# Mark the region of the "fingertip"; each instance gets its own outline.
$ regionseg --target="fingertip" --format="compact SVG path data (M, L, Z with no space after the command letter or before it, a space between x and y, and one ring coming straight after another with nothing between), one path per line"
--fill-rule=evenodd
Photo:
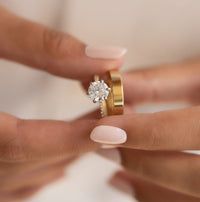
M126 48L114 46L86 46L85 49L85 53L86 59L88 66L90 72L92 72L92 74L97 74L102 75L106 73L107 71L115 69L119 69L123 64L124 60L124 55L126 54L127 50Z

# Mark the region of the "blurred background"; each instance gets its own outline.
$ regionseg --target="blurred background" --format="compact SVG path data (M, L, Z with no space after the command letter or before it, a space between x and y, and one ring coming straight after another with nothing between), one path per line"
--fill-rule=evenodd
M138 68L149 67L158 64L167 63L185 59L197 55L200 51L200 46L197 42L200 35L199 16L200 1L196 0L170 0L166 1L152 0L103 0L99 1L95 0L24 0L17 1L13 0L0 0L0 3L4 5L16 13L27 18L52 27L65 32L69 32L89 44L108 45L114 45L126 47L128 51L122 71L125 71L132 68ZM74 118L95 108L88 99L84 92L76 81L68 80L59 78L31 69L24 68L22 65L0 60L0 110L25 118L35 118L58 119L64 120ZM91 202L108 202L112 201L119 202L128 202L133 201L131 197L114 189L107 182L112 175L120 167L94 153L85 155L81 159L71 166L63 179L46 187L27 202L42 202L46 201L51 202L59 201L80 202L84 201ZM151 105L147 105L136 109L139 111L155 111L178 106L164 105L155 107Z

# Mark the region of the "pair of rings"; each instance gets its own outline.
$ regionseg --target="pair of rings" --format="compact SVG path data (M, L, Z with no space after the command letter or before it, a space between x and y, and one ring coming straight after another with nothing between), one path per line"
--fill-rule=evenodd
M94 81L90 83L88 90L88 94L90 99L95 103L99 103L101 114L102 117L112 115L118 115L123 114L124 104L124 94L123 90L122 79L120 74L117 70L113 70L108 72L105 78L105 80L99 78L98 74L94 76Z

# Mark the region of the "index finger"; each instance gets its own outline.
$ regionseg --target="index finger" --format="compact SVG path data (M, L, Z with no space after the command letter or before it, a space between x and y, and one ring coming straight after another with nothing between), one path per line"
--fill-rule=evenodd
M15 15L4 8L0 7L0 25L1 29L0 36L0 56L6 59L15 61L38 69L43 70L55 75L75 79L82 79L80 80L88 79L95 74L102 74L111 69L119 68L122 63L122 57L126 51L124 48L114 48L116 49L108 48L104 49L90 46L86 48L86 45L81 41L69 34L61 32L37 23L27 20Z
M80 154L86 152L94 150L100 146L94 143L90 140L89 135L96 122L94 119L85 119L79 120L72 122L59 121L47 120L25 120L19 119L15 117L4 113L0 113L0 159L6 161L20 161L37 159L46 158L57 157L61 158L72 157Z

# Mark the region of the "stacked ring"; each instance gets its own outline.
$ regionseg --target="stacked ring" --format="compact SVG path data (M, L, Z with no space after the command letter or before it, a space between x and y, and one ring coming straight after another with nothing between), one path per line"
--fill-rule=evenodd
M99 79L99 76L95 75L94 77L94 81L90 83L90 85L88 89L88 93L89 97L93 100L94 103L99 103L100 107L101 115L102 117L112 115L118 115L123 114L124 102L124 95L123 90L122 79L120 74L117 70L113 70L108 72L108 74L106 78L107 82L104 81Z

